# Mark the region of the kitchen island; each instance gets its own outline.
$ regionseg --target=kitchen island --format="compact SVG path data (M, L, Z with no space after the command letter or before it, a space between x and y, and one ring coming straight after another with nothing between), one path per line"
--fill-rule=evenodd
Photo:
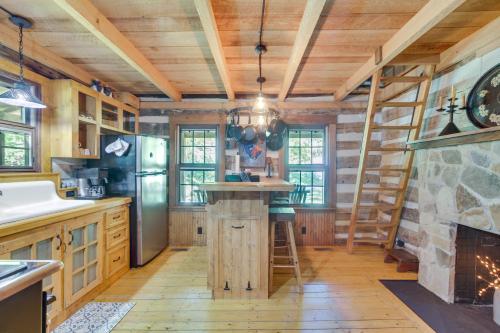
M280 180L262 182L218 182L201 186L207 193L208 202L206 206L207 214L207 241L209 258L208 277L208 288L212 290L213 299L230 298L268 298L269 248L269 226L268 215L269 201L271 192L288 192L294 189L293 184Z

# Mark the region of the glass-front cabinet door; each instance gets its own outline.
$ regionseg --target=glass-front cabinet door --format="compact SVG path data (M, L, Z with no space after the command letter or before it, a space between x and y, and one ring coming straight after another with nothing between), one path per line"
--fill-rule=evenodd
M76 301L102 282L103 260L103 213L96 213L77 218L73 223L64 226L66 243L64 276L65 280L65 306L67 307Z
M0 259L15 260L62 260L62 250L63 246L60 232L61 230L61 224L45 227L40 230L31 230L12 237L7 237L0 240ZM59 271L43 279L43 290L56 297L56 301L48 306L48 318L52 320L62 308L62 272Z

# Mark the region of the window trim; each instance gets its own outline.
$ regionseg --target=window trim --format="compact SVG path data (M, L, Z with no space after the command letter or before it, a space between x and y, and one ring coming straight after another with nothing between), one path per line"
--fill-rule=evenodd
M0 120L0 126L8 127L25 131L28 130L32 132L32 149L31 153L32 157L32 166L27 168L25 167L4 167L0 166L0 173L29 172L40 172L41 166L41 112L34 109L29 109L31 113L33 124L32 126L20 123L4 120ZM0 69L0 82L3 82L2 86L7 87L13 86L18 80L18 75L11 73ZM41 84L25 79L28 85L32 86L34 95L41 99Z
M295 204L292 206L307 208L328 208L331 195L329 186L330 172L330 167L329 162L330 158L329 153L330 142L329 133L329 125L321 124L313 124L303 125L289 124L284 147L284 179L289 181L289 175L290 171L324 171L324 184L323 203L319 204L313 203ZM323 162L323 164L289 164L289 130L324 130Z
M220 129L219 125L211 124L183 124L177 126L176 149L176 164L175 168L176 186L175 193L176 191L176 205L183 207L197 207L204 206L206 203L194 202L181 202L180 197L181 184L180 175L181 170L214 170L215 176L215 181L218 181L219 175L218 171L220 167L219 155L221 147L220 148L220 143L219 133ZM215 130L215 150L216 162L215 164L187 163L181 163L181 135L183 130Z

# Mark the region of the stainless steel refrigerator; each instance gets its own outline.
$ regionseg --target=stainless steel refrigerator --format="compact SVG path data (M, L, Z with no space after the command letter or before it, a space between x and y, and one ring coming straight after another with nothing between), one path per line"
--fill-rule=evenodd
M106 193L110 196L128 196L132 198L130 216L131 266L135 267L144 265L156 256L167 246L168 206L168 141L162 138L147 136L123 135L103 135L101 139L101 156L100 160L89 162L89 164L108 169L109 177ZM113 153L109 154L104 151L107 146L119 138L128 142L130 146L124 155L119 157Z

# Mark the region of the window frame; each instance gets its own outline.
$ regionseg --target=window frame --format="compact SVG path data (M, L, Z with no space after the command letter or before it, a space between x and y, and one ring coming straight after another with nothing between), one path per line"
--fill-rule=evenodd
M330 197L331 196L329 187L330 167L329 162L330 158L329 153L330 138L329 137L329 126L324 124L318 124L296 125L293 124L289 125L284 146L284 177L288 182L290 172L298 171L309 172L322 171L324 175L323 178L323 203L315 203L293 204L293 206L309 208L325 208L329 207ZM323 164L289 164L289 134L291 130L322 130L324 133L323 156Z
M41 141L41 132L40 128L41 124L41 113L35 109L25 108L24 112L29 112L29 117L31 117L31 125L0 119L0 126L14 131L31 132L31 166L27 167L20 167L2 166L0 163L0 173L19 172L40 172L41 149L40 145ZM0 84L5 87L11 87L18 79L17 75L3 71L0 71ZM39 98L41 98L41 88L39 84L31 81L25 80L32 88L32 93ZM0 154L3 155L3 148ZM2 158L0 155L0 161Z
M176 159L176 205L186 207L195 206L193 207L206 205L204 202L181 202L181 171L188 171L213 170L215 175L214 179L217 181L219 177L218 172L220 165L219 156L220 150L219 125L209 124L183 124L178 126L177 130ZM181 163L181 139L183 131L188 131L191 130L215 130L215 164L207 163Z

